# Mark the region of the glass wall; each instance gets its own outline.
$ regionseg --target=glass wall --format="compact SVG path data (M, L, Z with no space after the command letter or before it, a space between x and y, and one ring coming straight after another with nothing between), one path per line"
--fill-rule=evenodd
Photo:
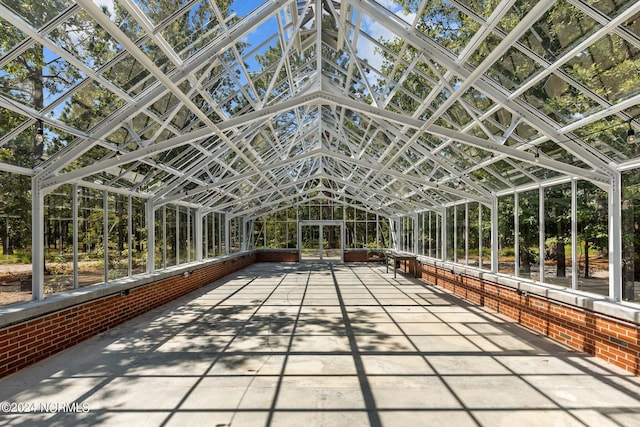
M609 195L607 190L583 179L500 196L498 200L498 247L492 252L491 208L473 201L445 208L445 232L443 237L446 243L445 260L491 270L491 256L498 255L498 272L533 280L601 295L608 296L610 291L609 236ZM639 271L636 267L640 261L640 207L640 179L635 172L623 173L622 210L622 242L623 250L621 292L624 300L635 301L640 299ZM438 257L440 217L436 212L418 213L418 254ZM400 223L402 233L411 232L404 218ZM572 220L575 220L576 234L572 236ZM576 215L572 215L572 203L575 203ZM408 236L400 236L401 241L407 241ZM541 276L541 265L545 274Z
M297 247L297 220L296 213L294 208L280 210L261 217L254 221L253 234L253 243L255 248L286 249L293 249ZM333 211L325 211L324 214L329 214Z
M546 283L602 295L609 296L609 196L606 190L588 182L578 180L500 196L498 200L498 272L538 281L542 264ZM147 255L146 200L82 186L64 185L47 194L44 200L45 291L47 295L145 272ZM445 259L490 271L492 252L491 208L476 202L468 202L447 207L444 211L446 223L440 213L427 211L397 219L399 249L441 259L444 237L446 244ZM323 221L344 219L347 248L389 248L391 235L389 219L356 207L318 203L286 208L261 216L252 222L252 240L248 247L292 249L297 247L298 218ZM196 260L195 252L197 211L190 207L168 204L155 210L155 269L161 269ZM639 174L630 171L623 174L622 233L623 256L621 290L625 301L638 301L640 294L640 267L640 184ZM203 257L210 258L242 250L244 240L244 218L235 217L228 221L223 213L212 212L202 216ZM0 223L3 262L30 264L29 241L19 241L20 219L9 215L5 210ZM14 299L4 296L0 304L30 299L31 290L21 290L17 277L21 270L16 270L16 277L5 279L5 283L17 283L5 289L13 289ZM78 266L74 268L74 243L78 241ZM78 233L74 236L74 217L77 221ZM572 220L575 220L576 234L572 236ZM73 198L77 196L77 211L74 212ZM572 216L572 201L578 214Z
M45 248L44 285L45 296L82 287L116 280L146 271L147 248L146 203L144 199L87 187L70 185L62 185L44 197L44 244ZM74 221L77 221L77 234L74 233ZM73 250L77 244L77 258ZM74 202L77 207L74 211Z
M345 211L346 216L345 223L345 248L349 249L366 248L387 248L390 243L389 238L388 221L386 225L381 225L381 223L389 220L377 216L374 212L368 211L351 206L346 206ZM401 235L400 245L405 246L412 243L413 237L413 233L407 228L405 233ZM413 227L401 220L400 226L402 231L404 227Z
M253 221L253 228L252 243L256 248L277 249L297 249L298 234L298 218L302 221L341 221L344 217L346 248L350 249L363 248L389 248L390 237L388 219L379 216L374 212L362 210L352 206L345 206L326 203L308 204L286 208L261 216ZM413 234L409 237L404 237L403 244L412 244Z

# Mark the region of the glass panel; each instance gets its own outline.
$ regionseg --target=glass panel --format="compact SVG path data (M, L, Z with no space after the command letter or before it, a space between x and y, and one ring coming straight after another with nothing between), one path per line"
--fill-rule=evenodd
M498 242L498 254L499 260L498 271L507 274L515 274L515 254L514 209L514 195L508 195L510 196L500 197L498 201L498 231L499 235Z
M256 249L264 249L266 246L265 239L265 235L267 231L268 227L265 216L254 220L253 242Z
M0 280L5 285L0 287L0 305L29 300L32 298L30 277L32 273L31 262L31 202L30 197L31 177L5 172L0 172L0 252L2 256L0 260L1 269Z
M165 245L164 244L163 233L166 229L163 227L164 219L164 209L157 209L154 213L155 240L154 267L157 270L164 268L165 261L164 254Z
M482 247L481 268L487 270L491 270L492 250L492 243L491 239L492 235L491 224L491 210L488 206L481 205L482 213L482 220L481 224L482 230Z
M43 25L50 20L58 15L62 11L68 8L73 2L62 0L52 0L45 2L17 1L7 2L2 2L8 7L30 24L37 28Z
M624 300L637 302L640 301L640 184L640 175L636 169L622 174L623 182L622 225L623 270L622 277L623 282L622 295Z
M196 261L195 233L196 215L196 210L190 207L188 211L189 213L189 222L188 226L189 232L189 240L188 244L189 250L189 259L188 257L189 262Z
M189 259L189 224L188 220L189 212L189 208L179 206L178 209L179 216L178 219L178 237L179 259L178 264L188 263Z
M381 217L378 223L378 231L379 243L381 248L390 248L390 232L389 223L387 219Z
M519 210L518 214L519 246L519 276L532 279L539 278L539 235L540 231L539 220L539 194L538 190L532 190L518 195L518 206Z
M242 218L236 217L231 219L229 223L229 245L230 243L229 253L233 253L240 252L242 248Z
M448 207L446 210L446 232L445 236L446 242L446 255L445 259L448 261L454 261L454 257L455 255L454 251L455 231L455 217L454 219L455 206L453 207Z
M301 260L320 260L320 226L301 226L302 237Z
M131 248L130 248L132 256L132 274L139 274L147 272L147 251L145 246L148 236L146 225L146 204L144 199L132 198L132 213Z
M108 200L108 277L109 281L128 276L128 255L126 251L128 240L128 198L119 194L114 195L110 194Z
M294 249L298 247L297 241L298 239L298 235L297 237L298 231L297 222L288 222L287 225L287 237L288 239L287 244L287 248Z
M226 216L222 213L217 213L217 220L218 240L218 255L224 255L227 253L226 240L226 227L227 229L226 220Z
M608 280L609 276L608 267L608 202L607 193L597 187L592 183L582 181L578 183L577 199L578 217L578 289L603 295L608 296L609 292Z
M341 226L337 225L322 225L322 230L323 238L322 245L323 249L322 256L322 260L330 260L337 261L341 260L342 255L342 251L340 235Z
M165 247L166 253L166 267L174 266L177 265L177 241L176 218L176 206L170 205L166 205L166 218L164 228L166 235Z
M73 289L73 228L72 224L73 218L71 196L72 186L64 185L45 197L45 228L44 233L45 255L45 280L44 286L45 294L51 294Z
M437 258L442 258L442 216L432 211L430 222L431 222L430 237L430 256Z
M455 260L459 263L466 264L466 250L465 252L466 244L466 208L464 204L462 205L456 205L456 222L455 229L456 249Z
M544 188L545 210L545 282L564 287L571 288L572 263L571 248L571 183Z
M468 235L468 255L467 253L468 264L477 267L479 266L479 239L480 225L478 221L479 204L476 202L468 203L468 222L469 226Z
M357 248L363 248L365 247L366 235L366 227L364 222L358 221L359 222L355 222L355 233L354 246Z
M79 190L79 213L78 211L79 231L78 241L79 249L79 286L84 286L92 284L104 282L104 265L103 226L104 222L103 209L103 192L101 191L80 187Z

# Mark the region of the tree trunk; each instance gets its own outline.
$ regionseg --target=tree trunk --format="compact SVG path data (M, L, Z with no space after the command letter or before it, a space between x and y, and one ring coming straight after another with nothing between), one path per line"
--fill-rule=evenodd
M588 240L585 240L585 265L584 278L589 278L589 244Z
M556 250L557 272L557 277L566 277L566 265L565 244L562 239L558 239L556 246Z

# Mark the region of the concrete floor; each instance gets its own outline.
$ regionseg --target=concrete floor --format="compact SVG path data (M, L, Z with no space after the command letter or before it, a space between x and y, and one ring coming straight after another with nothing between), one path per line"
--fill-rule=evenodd
M640 379L590 357L567 350L502 318L403 274L385 273L384 266L303 263L299 264L255 264L178 301L158 309L0 381L1 426L13 425L224 426L508 426L640 426Z

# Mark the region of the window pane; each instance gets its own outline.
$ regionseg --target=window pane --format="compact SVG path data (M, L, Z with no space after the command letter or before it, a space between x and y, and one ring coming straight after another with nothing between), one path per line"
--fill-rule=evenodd
M571 288L572 263L571 248L571 183L545 188L545 282L551 283L560 286Z
M504 196L498 199L498 217L499 246L498 250L499 264L498 271L507 274L515 274L515 242L514 219L514 195Z
M578 215L578 289L607 296L609 295L608 276L608 194L590 182L579 181L577 197Z
M539 194L538 189L518 194L518 206L519 210L518 214L519 246L519 276L527 278L539 278L539 235L540 231L539 220Z

